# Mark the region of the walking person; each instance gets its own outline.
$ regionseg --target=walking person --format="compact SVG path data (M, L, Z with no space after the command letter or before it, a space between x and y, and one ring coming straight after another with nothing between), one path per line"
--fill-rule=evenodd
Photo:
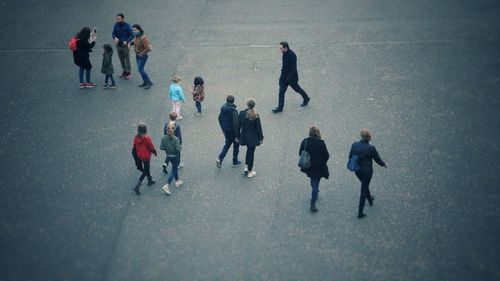
M87 88L93 88L97 85L91 81L91 73L92 65L90 61L90 57L89 53L92 52L92 49L95 45L96 38L96 34L95 29L91 32L90 27L83 27L80 32L76 36L76 49L73 53L74 63L79 67L79 71L80 89ZM84 73L85 75L85 81L84 78Z
M147 129L146 125L142 123L138 125L138 132L133 141L133 147L135 151L137 157L141 162L137 168L142 171L142 173L134 189L137 195L140 195L139 187L146 176L148 180L148 186L157 183L153 179L150 173L150 164L151 154L157 155L156 150L150 136L147 133Z
M246 105L247 103L247 109L241 111L238 117L238 121L239 127L237 131L237 136L236 140L240 145L247 146L246 156L245 161L245 167L244 171L248 178L254 177L257 173L253 170L254 162L254 155L256 147L262 144L264 138L263 135L260 118L258 114L255 109L255 99L248 99Z
M144 30L139 24L135 24L131 27L134 34L134 39L132 43L130 43L134 45L134 49L136 54L136 59L138 70L144 82L138 86L145 89L149 89L153 84L144 69L148 58L148 53L153 49L147 36L144 35Z
M169 187L174 178L176 180L175 187L179 188L183 182L179 180L178 171L178 156L182 148L179 139L175 135L175 125L169 122L167 129L167 134L163 136L161 142L160 149L166 152L167 161L172 163L172 171L166 183L162 188L167 195L171 194Z
M175 76L171 78L171 82L172 82L169 88L169 97L173 105L173 107L172 111L176 112L177 114L177 120L180 120L184 118L180 115L181 102L185 102L185 97L181 85L180 87L181 78L177 76Z
M123 71L119 77L130 81L132 77L131 73L130 50L130 45L134 39L134 34L130 25L124 21L124 16L121 12L116 15L116 22L113 29L112 34L113 41L115 44L118 55Z
M201 103L204 99L205 94L204 89L204 82L202 78L203 77L198 76L194 78L194 80L192 90L192 94L194 102L195 100L195 105L197 109L197 111L195 114L196 117L200 117L202 114L202 110Z
M113 77L114 70L113 66L112 61L113 50L110 44L104 44L103 49L104 49L103 56L101 71L105 76L105 83L103 88L106 89L115 89L116 85L115 81ZM112 84L110 85L108 84L108 80L110 80Z
M167 135L169 126L172 125L174 126L174 134L179 140L180 145L182 145L182 139L181 126L175 122L177 118L177 113L172 111L169 115L169 120L164 126L164 135ZM164 173L168 173L167 167L169 162L167 158L166 158L164 163L162 167ZM181 161L181 153L179 150L178 157L178 167L179 169L183 167L183 163Z
M359 170L354 172L361 183L361 187L359 203L358 216L360 219L366 216L363 211L366 199L371 206L373 206L374 196L372 196L370 191L369 186L373 173L373 165L372 158L379 165L387 168L386 163L380 158L379 154L374 146L369 144L371 140L372 136L371 132L365 128L360 131L361 140L352 144L349 154L349 159L355 155L358 157Z
M280 50L282 53L282 63L281 74L279 80L279 100L278 107L272 110L275 114L283 111L284 107L285 93L289 85L294 91L295 91L302 96L303 100L302 106L307 106L310 100L310 98L304 90L300 86L298 83L299 79L297 69L297 58L295 52L290 49L287 41L281 41L280 44Z
M226 103L221 107L218 119L223 134L225 138L225 143L223 148L216 161L216 164L219 169L222 167L222 163L229 149L233 144L233 156L232 160L233 166L237 166L241 164L241 161L238 160L239 148L239 144L236 140L236 134L239 128L238 113L236 109L236 105L234 103L235 99L233 95L228 95L226 99Z
M318 197L320 180L322 178L329 179L329 172L327 162L329 159L329 153L326 146L324 141L322 140L319 128L315 126L311 126L309 130L309 137L304 139L301 143L299 151L299 157L304 150L309 154L310 158L310 167L306 169L300 169L310 178L311 188L312 188L310 206L310 211L313 213L317 212L316 203Z

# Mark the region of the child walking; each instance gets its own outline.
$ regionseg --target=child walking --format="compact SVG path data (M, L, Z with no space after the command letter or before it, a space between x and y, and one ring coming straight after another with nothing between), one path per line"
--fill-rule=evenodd
M150 164L151 154L157 155L156 150L150 136L147 133L147 129L146 125L142 123L138 125L138 132L133 141L133 150L136 151L132 153L137 157L136 163L138 163L137 169L141 171L142 173L134 189L137 195L140 195L139 187L146 176L148 180L148 185L152 185L156 183L152 178L150 171Z
M164 135L168 135L168 129L170 124L173 124L174 128L174 134L179 140L180 145L182 146L182 139L181 126L175 122L177 118L177 113L172 111L169 115L169 120L164 126ZM164 173L168 173L167 167L169 162L167 157L164 163L163 162L162 168ZM181 154L179 151L178 158L178 167L179 169L183 167L183 163L181 161Z
M171 78L172 85L171 83L169 90L169 95L171 102L172 100L173 107L172 111L176 112L177 114L177 120L181 120L183 118L180 113L180 110L181 102L185 102L185 97L182 89L180 85L178 84L181 82L181 78L177 76L175 76Z
M193 100L195 101L195 106L196 104L197 111L195 114L196 117L200 117L202 114L202 110L201 103L204 99L204 94L205 96L204 89L204 82L202 78L203 77L198 76L194 78L194 81L192 89Z
M113 66L112 61L113 50L111 45L109 44L104 44L103 47L104 50L102 64L101 72L106 75L105 76L105 83L103 88L106 89L115 89L116 87L115 81L113 77L114 70ZM111 85L108 84L108 80L111 80Z
M176 182L175 183L175 187L179 188L182 184L182 180L179 180L178 171L178 157L182 147L179 140L175 135L175 126L173 123L169 123L167 129L167 135L163 135L161 142L160 149L166 151L167 160L172 163L172 171L166 183L162 188L167 195L171 194L169 186L173 179L175 178Z

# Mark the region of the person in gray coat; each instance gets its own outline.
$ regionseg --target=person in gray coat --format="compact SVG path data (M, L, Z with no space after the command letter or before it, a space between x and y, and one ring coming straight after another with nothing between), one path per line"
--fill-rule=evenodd
M101 72L106 75L105 76L105 83L103 88L106 89L115 89L116 87L115 81L113 77L114 70L113 66L112 61L113 50L110 44L104 44L103 48L104 50L102 64ZM108 84L108 80L111 80L111 85Z

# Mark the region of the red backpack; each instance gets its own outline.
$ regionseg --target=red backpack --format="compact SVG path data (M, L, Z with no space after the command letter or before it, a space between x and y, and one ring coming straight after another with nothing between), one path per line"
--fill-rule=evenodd
M77 44L78 38L77 40L76 36L72 36L69 41L68 45L69 49L73 52L77 50Z

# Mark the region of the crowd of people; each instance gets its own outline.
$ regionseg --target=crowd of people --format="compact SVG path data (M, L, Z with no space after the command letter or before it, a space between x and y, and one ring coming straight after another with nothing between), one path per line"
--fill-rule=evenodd
M246 177L251 178L257 175L254 166L255 149L263 143L264 138L260 116L255 109L256 101L251 98L246 101L246 109L237 112L234 95L228 95L220 110L218 117L219 124L226 141L216 160L216 167L221 169L225 157L232 145L232 166L239 166L243 163L238 158L240 146L247 146L243 172ZM165 160L162 166L163 173L168 174L168 165L172 167L166 183L162 188L166 195L171 195L170 186L175 179L175 187L180 188L184 182L179 179L179 169L183 167L181 160L182 142L181 126L177 121L182 120L181 103L186 101L179 76L173 76L169 89L169 97L172 103L172 108L161 139L160 150L165 151ZM130 57L130 47L134 45L137 67L143 82L139 87L147 90L154 85L144 69L152 46L142 27L137 24L130 25L124 21L125 15L118 13L112 33L112 41L115 45L122 69L121 79L132 80ZM318 127L313 126L309 128L309 136L302 141L299 150L299 167L310 179L311 190L310 211L315 214L318 210L316 205L321 178L329 179L328 159L330 155ZM381 166L387 167L374 146L370 144L372 135L369 129L361 129L360 140L352 144L348 160L348 169L354 172L361 184L358 213L358 218L365 218L364 208L366 200L372 207L375 198L370 191L369 186L373 173L373 160ZM312 98L298 85L297 56L290 48L288 42L282 41L279 45L282 55L282 66L279 81L278 106L271 111L278 114L284 110L285 92L289 86L303 98L302 106L307 106ZM155 184L150 172L151 155L158 155L152 140L147 131L147 125L140 123L133 141L132 152L137 168L141 173L138 181L132 189L140 196L140 187L146 177L148 186ZM73 52L74 62L79 68L80 88L93 88L97 85L91 81L91 66L89 54L96 43L96 30L85 27L73 37L75 46L71 48ZM104 89L116 89L116 83L113 77L114 71L112 61L113 49L111 44L103 44L102 72L105 76ZM197 110L195 116L202 117L202 102L205 97L205 82L201 76L196 76L190 90Z

